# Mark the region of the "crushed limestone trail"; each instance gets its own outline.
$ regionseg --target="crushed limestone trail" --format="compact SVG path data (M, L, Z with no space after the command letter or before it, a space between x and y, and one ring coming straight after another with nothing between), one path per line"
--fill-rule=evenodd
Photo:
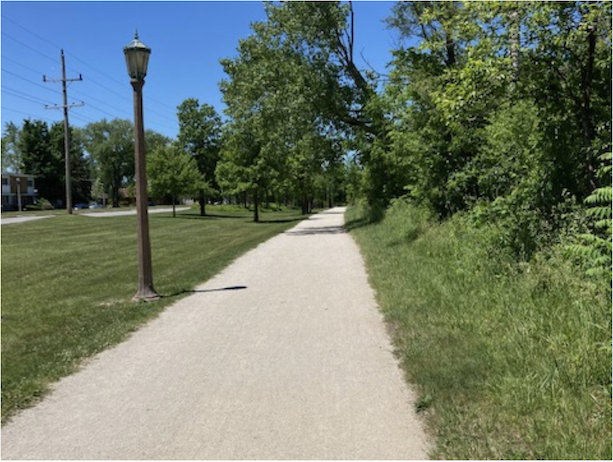
M258 246L132 335L124 342L94 357L78 372L60 381L42 402L16 416L2 428L2 458L11 459L424 459L428 449L422 425L414 413L414 396L403 380L363 265L359 249L343 228L343 208L337 208L313 216L290 230Z

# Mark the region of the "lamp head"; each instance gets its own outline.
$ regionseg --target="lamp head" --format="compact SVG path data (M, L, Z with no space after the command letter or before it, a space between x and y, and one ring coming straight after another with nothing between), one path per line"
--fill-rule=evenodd
M125 47L124 48L124 53L127 65L128 73L132 80L142 81L147 73L148 62L151 49L147 47L139 40L137 31L134 40Z

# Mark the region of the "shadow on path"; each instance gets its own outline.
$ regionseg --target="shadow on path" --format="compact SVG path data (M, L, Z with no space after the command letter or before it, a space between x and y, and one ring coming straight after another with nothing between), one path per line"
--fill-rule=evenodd
M216 289L196 290L185 290L171 294L167 295L162 295L162 298L168 298L190 293L208 293L212 292L231 291L247 289L248 286L231 286L223 288Z
M283 234L294 236L319 235L329 235L342 234L348 231L342 226L334 226L332 227L316 227L300 229L289 231L287 231Z

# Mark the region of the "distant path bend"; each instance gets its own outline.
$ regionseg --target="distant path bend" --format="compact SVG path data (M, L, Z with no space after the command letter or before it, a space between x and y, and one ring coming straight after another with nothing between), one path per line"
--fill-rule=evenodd
M97 356L77 373L60 381L53 392L35 408L22 412L2 429L2 458L9 459L420 459L426 458L426 438L413 410L413 398L397 365L356 244L342 227L344 208L336 208L316 215L252 250L192 294L173 305L123 343Z

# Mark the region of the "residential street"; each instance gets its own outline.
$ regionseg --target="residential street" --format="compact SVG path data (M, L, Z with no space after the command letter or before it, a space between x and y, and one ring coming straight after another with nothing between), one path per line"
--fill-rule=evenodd
M127 341L89 360L79 372L62 380L39 405L16 416L2 430L2 459L9 459L397 459L426 459L428 444L413 404L415 397L405 383L373 296L357 245L342 227L344 208L335 208L311 217L290 230L260 245L131 336Z

